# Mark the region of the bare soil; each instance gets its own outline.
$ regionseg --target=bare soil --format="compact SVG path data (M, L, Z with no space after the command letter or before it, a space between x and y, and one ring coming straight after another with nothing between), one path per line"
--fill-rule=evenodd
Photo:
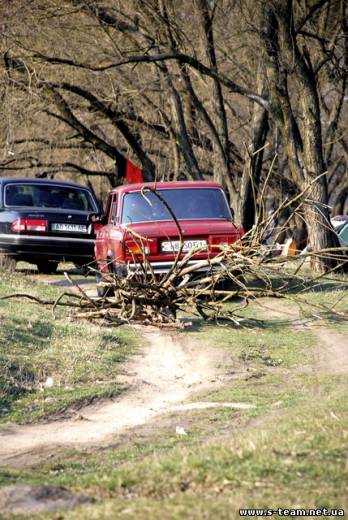
M318 374L342 374L348 372L348 340L346 334L334 331L329 328L324 320L305 318L300 317L300 309L291 305L287 305L286 301L276 300L266 304L263 307L271 312L273 317L282 318L286 318L293 328L301 330L308 330L314 334L317 339L313 354L313 362L309 370Z
M48 511L54 511L68 508L72 508L82 504L93 502L93 499L82 495L73 493L63 487L47 485L34 486L22 485L15 485L0 488L0 512L5 515L27 515L31 513L40 513Z
M311 327L311 329L317 337L317 349L316 368L317 372L327 374L343 374L348 372L348 337L344 334L329 330L325 325L316 324Z
M227 403L187 402L193 397L214 388L219 388L224 382L247 374L238 361L232 359L221 349L190 338L189 343L187 337L176 332L166 333L150 327L141 327L140 331L144 339L144 349L128 365L125 380L130 389L117 399L93 404L80 409L74 418L64 418L47 423L24 426L6 425L0 429L0 466L25 466L34 464L49 457L62 447L71 447L88 448L110 444L121 434L146 424L158 415L171 412L179 414L194 409L210 408L218 406L240 409L251 407L246 403ZM324 373L333 374L348 372L348 346L346 337L342 334L331 331L324 325L300 318L299 313L295 308L277 301L266 305L274 317L280 317L290 321L293 327L310 329L318 339L311 366L304 368L304 372Z
M210 407L217 405L212 403L201 403L181 404L190 397L215 387L219 387L226 376L226 364L231 363L231 359L226 359L226 354L219 349L197 341L187 341L184 335L164 333L156 329L142 327L141 332L144 338L145 345L142 351L127 367L129 390L117 399L91 405L81 409L74 419L56 420L48 423L23 426L7 425L0 430L0 465L27 465L37 461L39 454L46 457L48 452L59 447L91 446L110 442L115 435L120 434L126 430L143 424L159 414L166 412ZM221 406L239 408L248 407L246 403L221 403Z

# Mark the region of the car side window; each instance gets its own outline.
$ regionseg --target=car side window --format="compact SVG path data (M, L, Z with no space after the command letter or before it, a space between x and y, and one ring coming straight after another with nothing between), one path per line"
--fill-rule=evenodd
M114 194L112 197L109 214L109 223L113 225L115 225L117 220L117 194Z

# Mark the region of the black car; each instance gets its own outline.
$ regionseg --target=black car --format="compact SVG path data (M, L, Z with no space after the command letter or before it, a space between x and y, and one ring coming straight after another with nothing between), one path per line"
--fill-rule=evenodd
M85 187L76 184L52 180L8 178L0 178L0 266L14 268L16 262L20 260L36 264L41 273L52 273L56 271L59 262L63 261L72 262L78 265L84 265L92 261L94 256L94 247L95 231L88 218L91 213L95 213L100 211L97 201L92 191Z

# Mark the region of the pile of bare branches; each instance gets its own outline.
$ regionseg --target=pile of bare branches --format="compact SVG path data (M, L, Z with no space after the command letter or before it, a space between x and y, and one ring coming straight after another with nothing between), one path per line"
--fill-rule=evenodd
M197 316L204 319L217 321L228 320L237 325L242 324L244 319L241 312L250 302L263 297L285 298L296 302L296 295L301 293L301 302L305 304L304 293L313 289L329 279L330 284L336 283L338 288L347 287L348 283L345 277L333 279L332 274L337 268L333 268L328 279L328 274L313 277L308 268L303 276L302 271L307 259L314 253L293 257L279 255L274 246L260 243L260 226L255 231L241 241L223 249L213 258L192 263L198 251L192 251L183 257L179 252L169 272L162 274L154 273L144 251L141 257L134 258L134 263L128 267L128 272L121 275L113 272L101 273L92 269L97 274L102 274L102 280L98 284L103 296L92 296L66 273L66 277L75 288L75 292L69 291L63 292L56 301L46 301L30 295L16 293L2 298L17 297L27 297L39 303L52 306L54 312L57 307L61 305L73 308L73 317L91 320L102 320L117 325L135 322L163 327L183 328L189 323L189 317ZM323 307L318 310L334 312L347 319L348 314L336 311L333 304L330 308ZM334 258L341 258L341 250L320 252ZM133 236L141 244L142 238Z
M329 279L330 283L334 283L332 274L348 264L347 248L335 248L312 252L308 251L292 256L281 254L277 238L288 229L289 219L279 227L273 226L277 216L291 205L291 217L296 213L301 214L301 206L306 203L305 192L289 201L285 200L274 213L262 218L262 211L257 225L238 242L221 248L206 260L195 260L200 250L196 249L184 255L183 250L184 242L180 224L172 210L158 192L145 188L154 193L166 207L176 224L180 244L173 264L168 272L161 274L155 273L148 259L145 246L146 238L128 229L141 254L133 255L133 261L120 274L111 263L108 272L101 273L94 268L89 269L101 280L98 284L99 297L91 296L67 274L65 274L76 290L62 293L55 302L44 301L25 294L14 294L9 297L29 297L41 303L53 305L53 312L58 305L74 307L74 317L92 320L105 320L116 325L133 322L158 326L183 328L188 321L179 317L195 316L216 321L229 320L236 324L244 322L240 311L253 300L263 297L272 297L296 299L296 294L300 292L302 303L304 293ZM310 260L323 255L332 262L331 271L313 277L308 267L306 276L301 273ZM335 283L342 288L348 285L346 278L337 277ZM334 306L329 309L325 307L323 311L335 312L346 318L346 314L336 312Z
M303 263L304 259L297 260L296 268L288 268L291 257L274 256L272 248L264 247L256 249L251 245L233 245L210 260L203 260L191 265L190 261L196 253L192 252L176 263L168 273L161 275L155 275L145 257L137 263L137 271L130 270L126 276L108 273L98 285L105 292L104 296L92 299L79 287L81 295L80 307L75 316L79 318L108 320L118 324L136 322L164 327L184 327L187 322L178 319L178 312L183 316L197 316L211 320L229 320L238 325L243 321L240 311L255 299L265 297L294 298L295 293L311 290L317 285L323 282L323 274L316 277L302 276L299 272L299 268ZM348 284L342 280L336 280L342 286ZM233 302L233 306L225 306L226 302Z
M206 260L194 261L199 250L193 250L183 256L184 241L180 225L172 210L158 192L148 188L166 207L176 224L180 245L173 265L167 273L159 274L154 272L146 254L145 238L128 229L141 254L133 257L133 261L120 276L111 264L107 273L96 273L102 281L99 284L99 291L103 296L93 300L79 287L81 298L80 302L81 308L75 316L82 318L110 320L114 323L128 323L133 321L165 327L169 326L184 327L185 321L178 320L178 311L183 315L197 315L205 319L226 320L239 324L243 319L240 315L240 311L256 298L269 296L286 298L298 291L304 292L311 289L329 275L338 270L347 262L347 248L334 248L292 256L280 254L278 237L288 229L289 218L279 228L274 227L275 218L291 206L291 218L296 213L301 214L302 205L306 203L306 190L290 200L286 200L270 215L261 218L266 212L262 212L256 226L238 242L227 247L220 248L215 255ZM317 256L324 256L332 262L331 272L315 276L302 276L302 268L306 263ZM234 303L233 307L224 305L232 299ZM347 284L342 278L336 283Z
M73 308L73 318L110 322L114 325L137 323L173 328L183 328L190 324L190 318L196 316L207 320L222 321L227 320L237 325L243 325L244 318L242 311L251 302L264 297L284 298L292 303L308 304L314 312L334 313L342 318L348 318L348 313L336 311L336 303L330 306L316 305L306 300L305 293L327 283L342 289L347 287L348 283L346 277L333 277L334 267L331 274L312 276L308 268L303 276L302 269L311 253L294 257L276 255L274 246L254 242L254 234L220 252L215 257L192 264L191 262L197 251L192 251L179 261L179 254L168 274L154 274L144 252L142 258L136 258L132 269L127 274L103 273L103 279L99 284L99 290L105 294L99 297L93 296L66 273L66 277L75 288L75 291L64 291L56 301L45 300L23 293L16 293L2 298L29 298L41 304L52 306L53 312L61 305ZM330 251L321 253L339 257L341 251Z

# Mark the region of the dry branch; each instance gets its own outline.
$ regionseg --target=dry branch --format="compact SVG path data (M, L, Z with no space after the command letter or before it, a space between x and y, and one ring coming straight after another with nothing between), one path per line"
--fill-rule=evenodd
M330 307L311 303L302 294L328 281L337 288L347 288L348 282L344 278L335 280L327 277L348 263L348 247L330 248L314 252L308 251L298 256L280 256L277 244L269 241L269 233L275 213L259 221L257 225L240 240L230 246L221 248L205 260L195 260L198 249L183 254L183 236L180 225L174 213L159 193L149 187L143 190L143 197L151 204L145 195L149 191L154 194L168 210L176 225L180 246L172 266L167 273L157 274L153 271L146 252L147 238L127 229L139 248L140 254L134 254L126 275L117 273L110 264L108 273L89 268L102 280L98 285L105 295L97 298L91 296L66 273L66 277L79 293L64 292L55 302L41 299L27 294L17 293L0 298L28 298L40 304L53 306L53 311L59 305L70 306L76 309L74 316L78 318L105 320L116 325L133 322L155 325L159 327L185 327L185 322L176 318L179 311L199 316L206 320L228 320L238 325L243 321L240 312L249 302L265 297L287 298L312 307L316 310L335 314L341 318L348 318L347 312L336 309L336 305ZM327 275L303 276L301 272L305 261L314 257L328 257L335 260L335 265ZM276 215L286 208L293 207L293 214L300 209L310 184L301 194L280 204ZM275 238L288 227L288 218L283 227L272 231Z
M159 327L172 326L182 328L186 323L177 318L178 311L199 316L206 320L228 320L239 326L243 320L240 315L240 311L247 306L249 302L264 297L289 298L290 292L292 301L297 301L297 294L301 295L300 304L311 305L309 299L303 298L303 293L314 288L326 279L322 276L314 278L300 275L299 270L295 273L288 270L289 262L295 258L272 255L272 247L262 245L256 246L254 240L249 238L245 243L235 244L221 251L213 258L188 265L188 261L194 258L195 252L190 253L176 263L169 275L156 275L148 270L145 252L134 259L138 268L135 272L129 272L127 277L121 277L116 274L108 273L107 278L101 285L108 290L106 296L95 299L91 302L85 299L81 302L81 309L75 317L83 318L107 320L117 324L136 322L155 325ZM333 307L312 304L312 307L345 318L348 314ZM330 278L330 283L335 283L338 288L345 288L348 284L344 279L333 282ZM334 254L339 258L344 247L337 251L326 251L321 254ZM200 271L204 267L209 271ZM233 305L226 306L227 301Z

